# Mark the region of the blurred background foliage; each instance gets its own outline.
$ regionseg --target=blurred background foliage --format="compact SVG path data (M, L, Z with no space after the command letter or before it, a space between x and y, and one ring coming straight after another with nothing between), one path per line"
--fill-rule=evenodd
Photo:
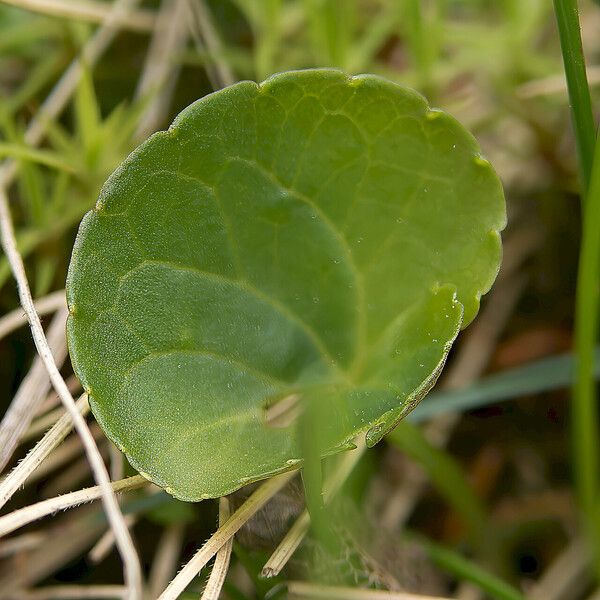
M473 132L504 183L508 204L507 271L497 284L497 299L485 299L479 325L461 338L451 358L441 387L461 389L487 373L507 371L503 393L513 401L499 405L495 396L455 417L439 417L425 427L406 423L358 464L334 512L361 526L339 536L346 541L340 564L351 571L332 583L361 583L391 589L398 583L408 591L465 597L520 598L519 589L533 598L585 598L594 592L588 557L580 547L569 460L568 391L558 385L548 391L544 383L558 368L551 362L537 375L540 384L524 392L510 370L570 350L580 225L576 157L559 44L550 0L147 0L133 9L96 65L86 65L75 94L60 118L44 120L45 140L36 150L24 141L26 129L69 66L90 43L111 3L95 0L96 16L76 12L77 6L92 4L74 0L67 14L43 14L56 3L39 1L37 11L0 4L0 158L14 158L20 166L11 193L11 208L35 298L63 288L72 245L80 217L93 206L103 181L124 157L151 132L166 127L182 108L211 91L240 79L261 80L281 70L329 66L355 73L373 72L422 91L433 105L449 111ZM136 537L144 562L149 565L164 532L185 522L178 557L182 562L213 527L215 506L181 506L162 497L156 506L137 509ZM281 578L269 583L257 576L269 553L250 535L236 542L234 562L226 588L229 599L274 597ZM0 341L1 406L6 408L35 356L28 331L24 327ZM63 564L35 581L118 581L117 557L112 555L99 566L73 552ZM595 107L600 83L600 6L585 0L580 3L584 45ZM5 258L0 257L0 310L5 313L19 305ZM61 474L51 470L45 478L31 485L10 506L16 508L51 490L66 491L52 482ZM561 585L545 581L567 549L577 557L577 577L564 571ZM297 572L314 559L319 547L308 542L298 560ZM413 488L419 492L409 509L403 504ZM77 487L92 481L88 473L81 471ZM267 548L286 531L267 535ZM285 524L297 510L280 510ZM399 537L405 523L413 535ZM269 518L275 531L276 509ZM283 507L299 502L284 498Z

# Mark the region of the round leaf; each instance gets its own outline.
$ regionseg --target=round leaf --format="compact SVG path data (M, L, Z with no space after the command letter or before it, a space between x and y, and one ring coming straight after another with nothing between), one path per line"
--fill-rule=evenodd
M73 366L89 394L93 413L109 437L125 452L133 466L179 499L194 500L222 495L250 482L293 467L302 459L293 416L309 401L319 404L320 435L328 453L347 447L356 435L366 431L368 445L378 442L433 386L457 332L476 316L480 295L488 290L497 274L501 255L500 232L506 220L501 184L471 136L451 116L430 108L419 94L374 76L349 77L332 69L284 73L259 84L242 82L203 98L183 111L167 132L157 133L137 149L107 181L95 208L83 218L68 276L68 336Z

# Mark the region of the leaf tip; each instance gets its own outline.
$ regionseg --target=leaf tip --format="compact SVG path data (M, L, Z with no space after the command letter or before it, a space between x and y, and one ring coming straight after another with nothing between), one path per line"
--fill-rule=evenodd
M474 161L477 166L487 168L491 168L491 163L485 158L481 155L477 155L474 157Z
M385 423L379 423L367 430L365 437L365 441L367 448L371 448L375 446L382 439L385 434L387 430Z
M441 110L434 108L429 108L425 114L425 118L430 121L436 120L438 119L445 114Z

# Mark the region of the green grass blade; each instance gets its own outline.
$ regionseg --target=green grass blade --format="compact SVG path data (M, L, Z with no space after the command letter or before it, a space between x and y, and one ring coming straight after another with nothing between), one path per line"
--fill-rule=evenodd
M101 121L100 110L91 74L88 68L84 68L82 76L75 95L74 102L75 129L80 137L84 152L87 160L93 164L99 151L98 144L98 132L100 128Z
M352 44L348 47L347 70L352 73L369 70L370 66L377 60L377 53L382 48L385 43L395 32L401 21L403 6L395 0L393 0L385 5L381 10L380 14L375 17L367 30Z
M595 143L595 127L589 88L582 45L577 4L577 0L554 0L554 6L559 33L571 107L580 165L581 178L584 191L589 187Z
M281 14L281 0L264 0L264 2L258 4L257 12L258 20L255 26L255 61L257 78L262 79L273 74L275 67L275 58L279 49L281 30L280 32Z
M461 466L447 453L432 446L418 427L405 420L401 422L397 428L388 435L386 439L421 465L438 491L460 516L467 527L471 538L475 544L479 545L484 534L486 520L485 509L466 478Z
M535 394L566 387L572 384L575 372L574 359L571 352L547 358L483 378L475 384L464 389L432 392L406 418L413 422L421 422L440 415L455 412L463 412L530 394ZM594 357L593 372L595 378L600 378L600 347L597 347Z
M450 573L459 580L465 580L471 582L487 594L497 600L525 600L525 596L516 589L501 579L454 551L423 538L419 537L419 541L432 561L442 569Z
M36 163L59 170L72 173L74 170L73 166L63 160L61 156L50 151L33 149L23 145L12 143L0 142L0 157L6 157Z
M598 450L600 446L600 435L598 429L598 414L596 388L594 376L594 347L598 334L598 318L599 304L598 291L600 264L600 142L597 142L588 196L584 208L583 229L577 283L575 325L575 346L577 358L576 375L573 391L572 428L576 484L580 505L585 517L588 521L592 520L595 534L600 534L600 526L596 507L598 500L599 488L598 471L599 467ZM597 535L592 535L595 540L596 550L600 550Z
M598 227L600 220L600 144L596 142L595 126L582 46L578 12L576 0L553 0L558 25L578 149L584 200L582 238L579 263L576 296L575 333L575 350L578 358L573 392L572 427L575 481L580 506L587 526L592 528L596 555L600 556L600 544L597 540L600 532L600 522L596 506L599 488L598 470L600 463L597 455L600 439L595 381L593 376L594 348L598 334L598 275L600 267L600 231Z

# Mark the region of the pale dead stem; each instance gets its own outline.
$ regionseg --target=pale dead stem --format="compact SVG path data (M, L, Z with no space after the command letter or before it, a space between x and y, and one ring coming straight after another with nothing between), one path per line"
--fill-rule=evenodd
M194 556L182 569L171 582L160 596L158 600L176 600L198 573L228 540L232 538L239 529L278 492L295 476L295 472L287 472L271 478L261 485L232 515L209 539L197 552Z
M12 512L0 518L0 538L22 527L39 519L65 509L69 509L102 497L103 491L100 486L94 486L45 500ZM149 482L139 474L125 479L109 483L114 498L114 492L130 491L141 487Z
M39 407L36 413L36 418L39 418L52 409L59 406L64 410L59 397L53 388L51 389L47 397ZM67 386L72 395L77 395L82 391L82 387L80 381L75 375L71 375L66 380ZM45 431L44 429L41 433Z
M97 564L103 561L113 548L115 541L114 533L109 528L102 536L89 552L88 557L92 563ZM137 523L138 516L134 514L127 514L124 518L127 527L130 529Z
M50 411L35 419L34 419L29 427L20 438L19 443L21 444L37 437L42 434L55 424L65 413L65 409L61 407Z
M48 527L44 528L45 539L40 545L18 555L0 571L0 595L3 599L10 594L20 599L20 591L32 588L36 584L45 580L67 563L80 556L99 537L106 526L102 519L98 518L98 507L87 505L79 508L76 513L67 515L57 515L55 521L48 523Z
M17 595L8 597L9 599L20 600L67 600L106 599L125 598L127 593L127 588L115 585L99 585L91 586L64 585L62 586L49 586L27 591L19 591Z
M220 594L228 571L233 545L233 536L220 548L216 555L214 563L208 580L206 586L202 595L201 600L219 600ZM219 526L223 526L230 516L230 508L228 499L225 496L219 499Z
M109 554L115 542L114 533L109 528L87 554L92 563L99 563ZM110 477L112 481L124 478L124 459L123 455L115 445L108 441L109 454L110 458ZM138 519L136 514L125 515L125 522L129 530L136 524Z
M89 463L84 455L77 459L54 475L49 481L44 483L42 490L42 498L47 499L68 492L72 491L80 487L79 483L89 478L90 474ZM104 459L105 455L104 450L107 446L100 446L99 450ZM80 445L80 451L82 450Z
M290 582L287 587L290 600L387 600L450 600L446 598L427 596L412 593L394 592L383 591L318 585L299 581L297 582Z
M229 65L223 56L223 43L214 24L211 13L204 0L185 0L190 13L189 26L196 45L200 49L205 46L211 61L205 65L206 70L212 85L214 89L219 89L231 85L235 82L235 77Z
M187 30L187 21L186 0L163 0L155 24L154 30L146 57L144 66L136 91L136 97L141 98L148 96L152 98L140 117L135 135L139 139L143 139L156 130L164 117L170 103L181 68L178 57L186 45L188 39Z
M33 532L14 537L0 542L0 558L4 559L15 554L30 550L37 547L47 539L47 535L45 533Z
M288 532L263 567L261 575L265 577L274 577L279 574L297 549L307 533L310 525L310 517L307 510L304 510L294 523ZM357 449L344 453L340 458L338 465L334 468L332 476L324 484L324 498L327 503L335 496L358 462L366 449L363 438L355 440Z
M65 290L59 290L34 301L35 307L38 315L43 316L54 312L66 306ZM22 308L20 307L0 317L0 340L22 326L27 324L27 317Z
M157 598L166 587L175 574L181 553L185 530L185 525L178 523L165 528L158 542L152 564L148 580L148 595L151 600Z
M516 96L521 99L529 99L547 95L562 94L566 96L567 90L566 81L564 73L560 73L539 79L532 80L520 85L516 89ZM600 84L600 66L596 65L591 65L587 67L587 73L588 85L593 86Z
M8 475L0 484L0 509L24 483L29 476L40 464L64 439L73 428L73 422L70 414L66 414L61 417L42 439L12 471ZM87 395L83 395L77 402L76 407L78 414L85 415L89 410L89 405L87 401Z
M100 24L104 22L112 11L109 4L95 0L1 0L1 2L29 11L51 16ZM155 16L151 11L143 10L136 10L120 17L118 23L122 28L137 31L151 31L154 26Z
M76 430L81 439L100 493L109 523L115 534L116 542L124 564L124 576L128 590L128 599L139 600L142 594L142 575L138 556L117 501L104 463L84 418L79 412L71 394L55 363L32 298L22 258L18 250L6 192L19 167L15 161L4 162L0 175L0 228L3 248L16 281L21 304L27 316L38 353L48 372L52 384L72 419ZM116 0L103 23L83 48L80 58L72 62L28 126L24 137L26 145L37 145L43 138L48 120L55 118L65 107L72 95L82 75L84 66L92 67L111 42L119 29L119 24L140 0Z
M22 435L29 426L38 407L44 400L50 388L50 383L44 362L38 355L28 373L21 383L18 390L0 424L0 470L4 469L18 445ZM65 335L67 312L65 306L54 318L48 332L48 343L49 351L56 364L61 365L66 358L67 350Z
M71 436L64 441L42 462L38 468L34 470L23 485L31 485L48 477L50 473L56 471L68 463L75 458L82 454L83 450L81 439L77 436ZM95 422L90 425L90 430L94 439L102 443L105 439L102 432ZM104 455L103 449L99 449L101 454Z
M310 517L307 510L303 510L283 539L262 568L261 575L266 578L276 577L286 565L300 545L309 530L310 524Z

